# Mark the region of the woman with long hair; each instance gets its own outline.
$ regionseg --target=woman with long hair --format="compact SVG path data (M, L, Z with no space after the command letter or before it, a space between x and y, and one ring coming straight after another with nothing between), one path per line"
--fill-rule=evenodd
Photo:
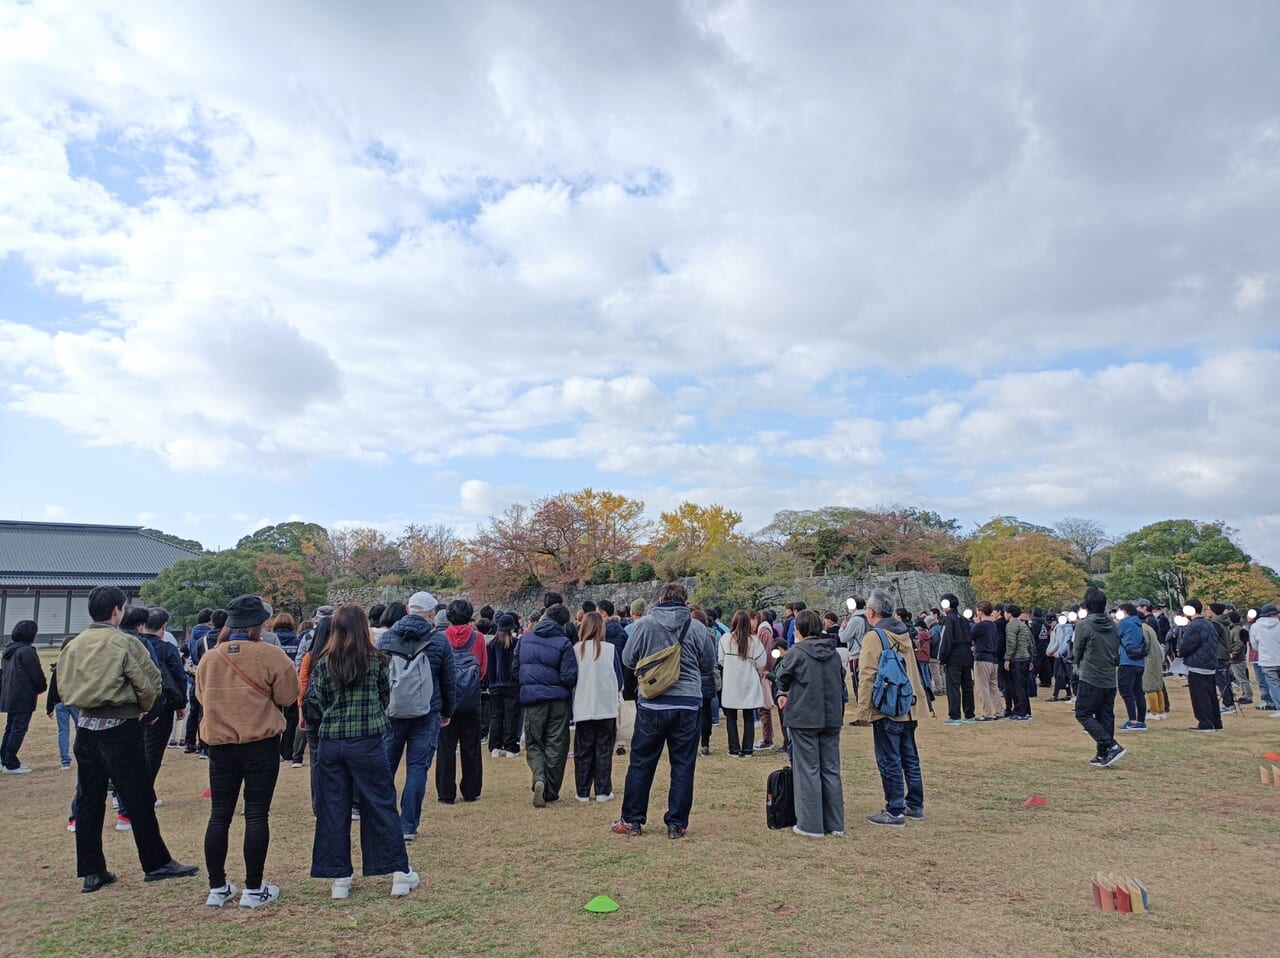
M579 802L589 802L593 783L597 803L613 799L611 771L613 750L616 741L618 708L623 682L623 671L615 644L605 641L606 628L604 618L597 610L583 614L575 650L579 678L573 692L573 714L575 721L574 753L576 796Z
M245 885L239 903L243 908L255 908L278 899L279 888L262 880L269 842L269 812L279 773L280 737L287 724L281 710L297 703L298 679L291 661L280 649L260 640L267 611L259 596L241 596L230 602L230 613L216 647L202 657L194 685L204 708L199 733L209 747L208 761L211 807L204 843L210 890L206 905L220 908L234 899L237 887L227 880L225 870L230 826L243 784L245 831L244 841Z
M491 698L491 710L488 742L492 757L499 758L519 755L520 749L521 706L519 700L519 685L513 673L519 625L518 619L513 613L501 613L496 620L497 631L489 644L487 680Z
M766 707L760 675L766 663L766 651L757 634L753 631L751 613L740 609L732 616L730 632L719 638L717 656L723 674L721 701L726 717L729 755L749 758L753 754L755 710ZM738 720L740 712L742 719L742 737L739 741Z
M318 745L318 729L311 727L306 723L302 708L310 680L313 664L326 649L331 632L332 616L321 617L315 628L310 647L303 655L298 671L300 689L298 700L300 741L296 741L293 756L292 767L301 768L303 751L308 748L311 754L310 773L311 799L314 815L317 807L317 769L315 758Z
M359 606L348 604L335 611L328 641L311 669L310 682L315 683L321 717L318 728L319 746L315 755L320 791L313 844L312 878L333 878L331 898L347 899L352 885L350 809L354 795L360 799L360 833L364 876L393 874L392 896L406 896L420 884L419 875L410 868L398 812L394 783L383 744L390 690L386 656L374 648L367 616Z
M761 692L764 703L758 713L762 740L754 744L756 749L772 749L774 744L774 731L772 717L772 704L773 700L772 687L768 675L778 661L773 654L776 635L768 615L762 611L753 610L750 614L753 629L765 652L765 664L759 671L759 680L761 684Z

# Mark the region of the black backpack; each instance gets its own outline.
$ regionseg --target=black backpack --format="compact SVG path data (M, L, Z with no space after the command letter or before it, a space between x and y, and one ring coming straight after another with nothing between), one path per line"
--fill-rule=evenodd
M162 638L147 635L143 639L152 660L161 674L162 690L151 710L157 713L161 707L174 711L185 709L187 705L186 687L180 687L162 660L158 645L165 643Z
M767 780L766 809L766 824L771 829L789 828L797 824L794 803L793 780L792 767L786 766L770 774Z

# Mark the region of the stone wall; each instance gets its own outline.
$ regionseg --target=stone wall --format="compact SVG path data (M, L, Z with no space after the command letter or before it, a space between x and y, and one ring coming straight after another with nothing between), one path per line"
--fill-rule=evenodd
M813 608L835 610L843 614L846 599L855 594L865 596L874 588L885 588L893 594L898 604L915 612L938 606L938 599L943 593L952 592L960 598L963 605L972 605L974 598L967 578L941 574L906 571L884 573L859 578L839 577L819 577L796 580L775 605L780 610L782 604L793 599L803 599ZM647 583L587 585L562 591L568 606L574 610L585 600L609 599L619 607L638 598L653 606L664 583L655 580ZM393 586L336 590L329 592L329 602L335 605L352 602L367 608L375 604L406 600L414 590ZM521 594L507 605L523 616L541 608L544 589ZM446 602L460 595L468 597L466 592L434 592L440 601ZM696 591L698 579L682 579L692 596ZM732 610L724 610L727 617Z

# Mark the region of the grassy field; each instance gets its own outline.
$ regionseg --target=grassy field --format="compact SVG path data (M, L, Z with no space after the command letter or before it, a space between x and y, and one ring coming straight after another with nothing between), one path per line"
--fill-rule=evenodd
M848 836L816 840L764 828L763 782L782 757L727 758L723 728L716 729L711 757L699 760L693 818L687 839L670 842L660 828L637 840L608 832L620 802L532 810L524 759L486 760L484 797L474 805L441 806L429 793L420 840L409 848L424 885L408 899L390 900L388 879L361 879L347 902L330 902L327 882L308 879L312 827L305 769L281 768L267 877L282 887L281 903L256 912L206 909L202 840L207 811L207 763L170 749L159 782L161 827L176 858L202 865L200 878L144 886L130 835L108 830L103 841L120 883L89 897L78 893L72 836L63 828L75 773L58 771L54 723L39 712L21 756L37 770L24 778L0 776L0 799L6 811L1 867L0 954L94 956L252 955L257 956L492 955L1144 955L1209 956L1271 953L1280 929L1280 886L1274 876L1280 852L1280 789L1259 785L1259 755L1280 748L1280 722L1255 711L1228 717L1225 735L1192 736L1185 688L1173 688L1174 718L1127 742L1132 752L1111 770L1089 768L1092 747L1064 706L1036 700L1033 723L952 728L926 721L919 736L926 780L927 821L898 830L869 827L863 817L883 806L867 730L846 728L842 744ZM1100 868L1135 875L1150 887L1155 913L1145 916L1103 915L1092 907L1088 878ZM614 915L589 915L582 907L595 894L608 894L622 906ZM661 770L649 816L659 823L666 800ZM228 874L242 883L236 824ZM626 759L618 758L613 774L620 795ZM1048 808L1023 807L1030 795L1044 796Z

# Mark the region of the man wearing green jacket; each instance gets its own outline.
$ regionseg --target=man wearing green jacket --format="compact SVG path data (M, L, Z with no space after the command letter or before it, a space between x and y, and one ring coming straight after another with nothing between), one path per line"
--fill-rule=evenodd
M140 718L147 713L163 689L160 674L142 641L117 629L128 600L122 590L105 585L89 592L88 609L94 624L64 643L57 664L60 697L66 705L79 710L75 743L78 800L76 830L77 873L83 880L82 892L91 893L116 881L116 876L107 870L102 845L102 831L108 783L114 783L123 807L130 809L133 836L146 881L194 876L199 868L174 861L162 838L154 810L155 794L145 753Z
M1085 595L1083 609L1086 615L1078 620L1075 633L1073 654L1079 677L1074 716L1097 744L1097 754L1089 763L1095 767L1108 767L1124 755L1127 751L1115 741L1114 706L1117 689L1117 673L1120 637L1115 623L1106 613L1107 597L1099 588L1089 588Z
M1006 604L1004 615L1007 621L1005 653L1003 667L1007 673L1013 700L1013 713L1010 717L1011 721L1026 722L1031 720L1028 689L1033 651L1031 634L1028 624L1021 619L1022 610L1015 604Z

